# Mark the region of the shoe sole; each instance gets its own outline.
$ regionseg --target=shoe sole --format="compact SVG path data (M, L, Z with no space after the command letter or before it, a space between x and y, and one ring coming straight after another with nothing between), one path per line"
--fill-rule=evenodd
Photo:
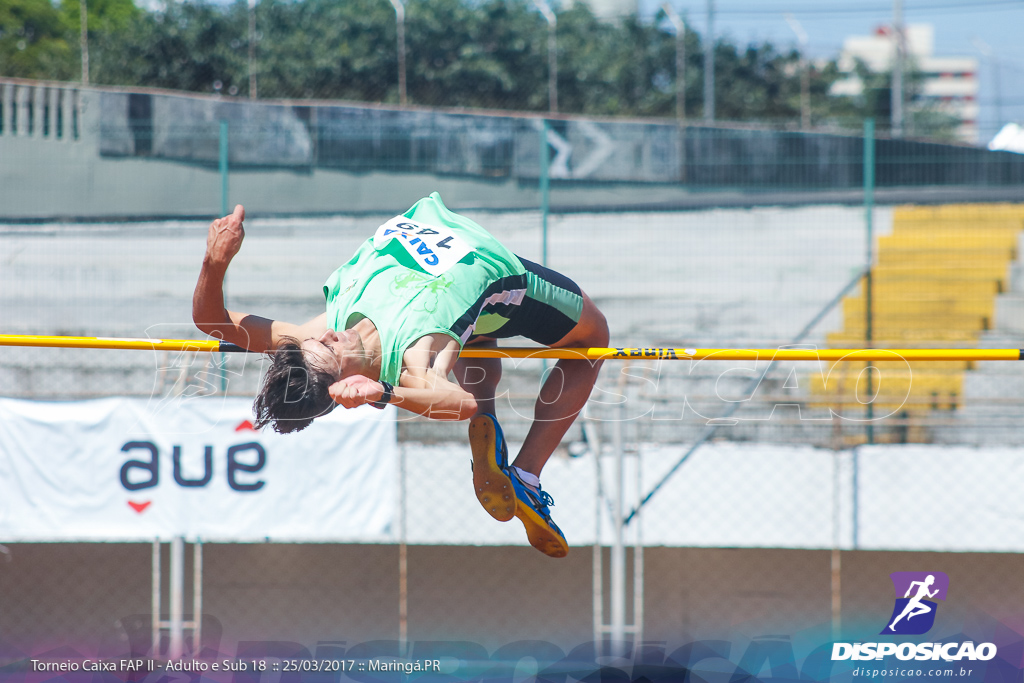
M497 464L496 449L496 431L492 420L484 416L479 416L471 421L469 428L469 439L472 453L474 493L487 513L498 521L507 522L515 516L517 508L517 501L511 480Z
M530 544L539 551L553 558L563 558L568 554L569 548L567 543L563 537L554 531L542 517L527 505L518 505L515 515L524 525Z

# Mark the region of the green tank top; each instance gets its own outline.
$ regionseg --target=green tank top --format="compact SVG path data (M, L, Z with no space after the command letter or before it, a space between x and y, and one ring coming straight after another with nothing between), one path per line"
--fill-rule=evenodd
M380 226L374 236L362 244L350 261L336 270L325 282L327 326L334 330L346 330L367 317L377 329L383 353L380 380L398 385L404 351L422 336L437 333L445 334L460 342L460 348L472 333L484 334L504 323L503 318L488 321L486 316L477 319L483 302L518 304L525 293L525 270L519 259L478 224L448 210L436 192L416 203L406 212Z

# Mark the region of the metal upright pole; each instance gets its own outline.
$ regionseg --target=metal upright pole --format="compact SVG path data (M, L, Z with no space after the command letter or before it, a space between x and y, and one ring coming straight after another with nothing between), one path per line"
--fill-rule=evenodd
M676 103L677 137L679 164L679 182L685 183L687 179L686 164L686 116L685 101L686 79L686 54L685 39L686 27L685 23L670 3L666 1L662 6L675 31L676 57L675 89Z
M173 660L181 657L184 647L184 621L183 617L184 599L184 538L176 537L171 540L170 566L169 607L169 640L168 657Z
M676 118L680 126L685 125L685 63L686 59L685 40L685 23L669 2L663 2L662 7L673 26L675 33L676 54L675 73Z
M705 37L704 54L704 118L707 123L715 122L715 86L714 63L714 46L715 42L714 29L714 15L715 11L714 0L707 0L707 29Z
M196 657L201 656L202 644L202 596L203 574L203 559L202 542L199 538L193 543L193 629L192 633L193 653Z
M972 41L977 48L989 62L994 94L994 115L995 121L994 132L997 133L1001 130L1003 118L1002 111L1002 100L999 65L993 50L989 44L975 37Z
M539 182L541 198L542 230L541 265L546 267L548 262L548 226L549 204L549 192L550 188L549 173L550 159L548 138L549 134L549 125L547 121L542 119L540 137Z
M643 639L644 597L644 540L642 530L642 518L639 513L633 518L634 528L633 587L633 636L634 648L638 648ZM642 460L642 451L638 448L636 454L635 477L635 486L636 500L639 501L643 497Z
M155 539L152 544L151 563L151 635L152 645L151 656L155 658L160 656L161 649L160 645L161 623L161 595L162 587L161 564L161 543L159 539Z
M226 216L229 211L228 193L229 189L229 124L227 120L221 120L219 128L219 170L221 182L221 216ZM226 357L221 351L218 365L220 377L221 393L225 395L227 382L225 370ZM223 285L226 289L226 279Z
M407 513L406 466L406 453L404 448L400 447L399 452L398 522L399 542L399 657L407 656L408 638L408 573L407 550Z
M590 423L584 420L582 427L585 438L590 446L594 458L595 468L595 529L594 544L592 550L592 587L593 633L598 653L604 654L603 640L604 632L604 598L603 565L604 560L602 524L603 507L605 500L601 462L601 444L597 434L597 429Z
M873 336L873 221L875 174L875 122L873 118L867 118L864 123L864 172L865 242L865 283L864 287L865 301L865 345L868 349L872 346ZM874 395L873 378L873 366L869 361L866 374L868 391L867 395L873 399L866 405L867 420L866 425L867 444L874 444L873 415L873 400Z
M800 48L800 73L801 95L800 99L801 107L801 130L808 131L811 127L810 92L810 72L807 57L809 38L799 21L790 14L786 14L785 19L797 37Z
M551 113L558 113L557 80L557 17L546 0L534 0L535 5L548 23L548 35L549 107Z
M549 23L548 48L549 56L549 95L550 109L551 113L558 113L558 98L557 75L558 71L557 62L557 42L556 37L557 25L557 21L553 12L551 12L551 19Z
M610 630L613 654L622 655L622 645L625 641L626 583L626 563L624 537L624 497L625 493L624 478L624 446L623 439L624 403L620 403L614 426L615 468L615 498L613 511L614 527L613 545L611 549L610 584Z
M221 183L221 215L224 216L229 213L228 193L229 181L228 183L229 163L229 144L228 140L229 124L227 120L221 120L219 126L219 171Z
M1002 97L1000 74L1000 66L994 54L991 60L995 99L995 111L997 124L995 132L998 133L1001 129L1003 124Z
M257 0L249 0L248 6L249 10L248 15L248 31L249 35L248 56L249 84L249 99L257 99L258 95L257 88L257 77L255 63L256 35L256 21L255 12Z
M404 21L405 17L404 3L400 0L390 0L395 10L396 17L397 48L399 101L401 106L408 105L407 94L406 45Z
M81 79L82 85L86 86L90 85L89 70L88 28L87 11L87 0L80 0L80 39L81 61Z
M840 639L841 629L842 604L841 597L841 540L840 536L841 520L841 509L840 498L842 490L841 483L841 470L840 451L834 450L832 454L833 476L832 496L833 502L833 534L831 554L831 636L834 641Z
M902 0L893 0L893 23L894 57L892 72L891 103L892 115L892 137L897 138L902 137L904 132L904 94L903 73L904 51L904 32L902 10Z
M859 491L859 449L854 447L852 453L851 494L851 550L857 550L859 546L859 504L860 500Z

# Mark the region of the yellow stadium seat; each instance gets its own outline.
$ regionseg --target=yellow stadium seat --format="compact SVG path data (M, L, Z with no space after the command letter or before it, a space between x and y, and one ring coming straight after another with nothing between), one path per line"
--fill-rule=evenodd
M899 315L903 314L920 315L965 314L984 316L991 320L994 314L995 303L991 295L976 297L939 296L926 294L914 297L910 295L898 296L873 297L872 310L874 315ZM843 302L844 319L854 316L865 316L866 301L864 295L845 298Z
M879 265L907 265L920 263L947 263L951 261L963 265L972 265L978 264L987 265L1004 264L1015 259L1017 251L1016 247L958 247L954 249L947 249L923 247L891 247L881 250L877 253Z
M904 206L893 209L893 232L878 239L877 264L872 270L872 302L871 341L867 342L865 279L859 292L843 301L843 329L827 334L827 344L833 348L917 348L933 346L974 346L982 332L991 326L995 308L995 295L1007 288L1010 262L1016 258L1019 238L1024 225L1024 204L977 205L957 204L937 206ZM875 398L871 405L875 416L894 411L909 415L961 405L964 373L974 366L969 362L875 362L869 378L865 361L843 361L832 365L821 363L821 371L810 374L811 405L847 413L865 409L868 389Z

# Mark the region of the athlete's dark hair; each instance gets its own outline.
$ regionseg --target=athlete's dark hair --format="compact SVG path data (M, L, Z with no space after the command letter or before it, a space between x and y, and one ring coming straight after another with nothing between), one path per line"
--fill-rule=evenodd
M298 340L287 337L276 351L268 353L271 363L254 403L255 427L259 429L269 424L279 433L287 433L301 430L308 426L315 418L329 413L336 406L327 389L336 381L332 374L307 362Z

